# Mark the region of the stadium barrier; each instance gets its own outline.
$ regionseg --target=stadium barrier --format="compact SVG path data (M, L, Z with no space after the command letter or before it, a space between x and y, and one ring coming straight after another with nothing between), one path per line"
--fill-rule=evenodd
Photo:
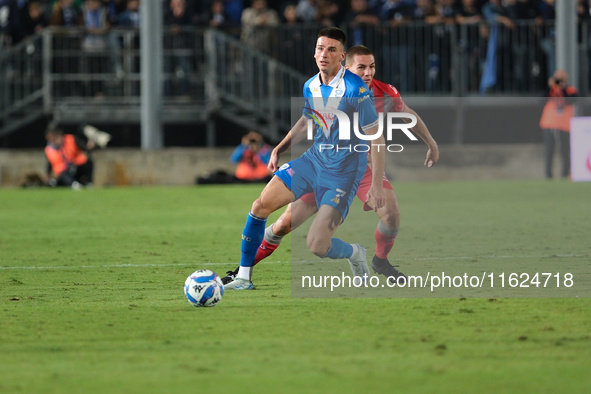
M413 146L405 147L403 153L395 153L388 157L386 163L386 172L394 182L401 181L487 180L498 179L543 179L543 144L447 145L441 152L440 162L434 167L429 169L423 166L426 149L421 142ZM187 185L194 184L196 178L221 170L232 174L235 168L228 160L233 148L168 148L157 151L145 151L138 149L114 148L93 153L95 163L95 185L99 187L107 186L156 185ZM0 149L0 187L19 187L33 174L41 175L46 169L46 160L42 150L20 150Z

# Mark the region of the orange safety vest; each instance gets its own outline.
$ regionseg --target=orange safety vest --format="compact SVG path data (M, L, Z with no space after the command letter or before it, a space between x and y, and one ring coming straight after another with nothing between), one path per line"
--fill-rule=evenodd
M74 136L70 134L66 134L63 138L63 143L61 147L57 148L48 144L45 148L46 155L51 165L53 173L58 176L72 164L80 166L86 163L88 159L82 150L76 144Z
M264 178L270 175L269 171L266 164L260 159L258 155L247 149L245 149L243 158L238 164L235 173L236 178L243 180L259 180Z
M570 132L570 120L574 115L574 105L570 104L565 104L565 99L562 95L562 91L558 89L550 92L550 97L545 105L540 119L539 126L543 129L557 129L566 132ZM575 87L570 86L566 88L567 94L576 95L577 91Z

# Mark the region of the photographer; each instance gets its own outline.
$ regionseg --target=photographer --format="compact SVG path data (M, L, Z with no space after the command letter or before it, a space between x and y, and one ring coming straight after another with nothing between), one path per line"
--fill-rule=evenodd
M544 107L539 125L543 130L545 149L545 175L548 180L552 178L553 157L555 144L558 144L561 153L562 163L562 177L567 178L570 174L570 120L574 115L574 97L579 96L576 88L568 85L568 74L563 70L556 70L552 77L549 78L548 83L549 90L547 96L549 98Z
M230 158L231 163L238 163L235 173L236 179L241 182L267 182L270 178L272 173L266 168L270 158L271 148L268 144L265 144L261 135L255 131L251 131L244 136L243 135L241 144L235 149Z
M90 142L84 144L72 134L64 134L62 129L51 123L46 132L46 136L47 144L45 148L45 152L48 162L48 168L46 178L47 183L52 186L68 186L76 190L81 188L81 186L91 186L93 179L93 171L94 167L92 161L85 152L85 149L93 149L94 143Z

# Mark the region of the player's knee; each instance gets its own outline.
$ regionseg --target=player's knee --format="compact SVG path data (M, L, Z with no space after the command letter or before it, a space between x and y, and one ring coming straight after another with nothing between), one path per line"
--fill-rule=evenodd
M256 216L258 217L265 218L269 216L272 212L268 210L270 209L264 204L263 199L259 197L258 199L253 202L251 209L251 213Z
M397 206L386 206L383 213L380 217L381 221L389 227L393 229L400 227L400 212Z
M330 247L330 243L326 244L326 242L319 241L318 239L311 239L309 236L307 240L307 245L310 251L314 254L319 257L323 257L327 254L328 250Z
M273 233L277 235L278 236L284 236L290 233L291 231L291 217L288 218L280 217L275 223L273 226Z

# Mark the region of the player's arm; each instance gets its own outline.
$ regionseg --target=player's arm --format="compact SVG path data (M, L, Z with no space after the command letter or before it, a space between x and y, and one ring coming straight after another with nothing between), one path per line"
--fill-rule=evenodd
M436 142L431 135L426 125L418 114L412 109L406 105L404 111L415 116L417 120L417 124L413 127L412 131L416 134L424 141L428 148L424 165L428 167L432 167L438 161L439 157L439 151L438 146ZM403 121L407 122L407 118L402 118Z
M268 166L267 166L270 171L275 172L279 168L278 164L280 155L284 152L288 150L291 146L298 143L305 138L307 131L307 120L303 115L296 123L279 144L272 150L269 161Z
M381 134L376 140L371 141L372 145L377 145L370 150L372 166L372 182L367 197L368 201L375 211L385 205L385 197L383 189L383 176L385 169L385 139L382 133ZM375 135L380 131L378 125L377 125L365 130L365 135Z

